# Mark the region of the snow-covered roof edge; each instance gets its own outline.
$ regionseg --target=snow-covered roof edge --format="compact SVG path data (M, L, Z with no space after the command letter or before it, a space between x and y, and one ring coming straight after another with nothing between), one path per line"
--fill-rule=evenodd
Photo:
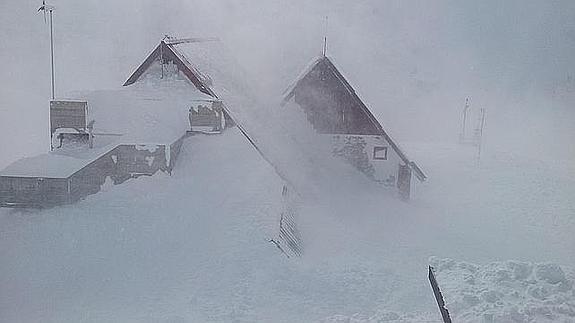
M163 39L159 44L138 67L130 76L123 85L124 86L130 85L136 82L153 63L157 59L160 57L170 59L175 62L178 67L194 85L198 90L204 93L215 97L215 95L201 79L201 75L195 70L187 60L184 55L177 51L174 45L179 44L173 41L167 42ZM217 39L204 39L200 40L196 40L196 42L205 41L217 41Z
M124 84L126 86L133 84L139 79L153 62L161 55L168 55L164 57L170 58L176 63L178 67L194 85L200 91L216 98L219 98L215 91L212 90L209 84L204 83L204 78L202 74L194 68L183 53L176 48L176 45L184 43L193 43L202 42L221 41L217 38L189 38L180 40L168 38L161 41L159 45L153 50L145 60L132 74ZM295 187L285 174L277 168L275 164L266 156L247 131L236 119L224 102L223 108L224 112L236 126L242 134L260 155L265 160L273 167L278 176L293 187Z
M351 85L333 62L332 58L325 56L319 56L312 59L306 67L284 92L284 97L282 101L282 106L286 104L293 96L296 88L300 83L316 66L322 62L326 62L332 68L335 73L337 78L341 81L351 95L355 97L361 104L360 106L363 111L381 132L381 134L390 144L394 150L400 157L406 165L407 165L414 171L417 178L421 181L425 181L427 177L415 162L411 161L384 129L382 125L366 106L362 98L359 96Z
M283 94L284 98L282 101L282 107L293 95L294 91L297 86L300 82L324 57L320 56L316 56L318 57L313 58L300 73L297 77L286 89L282 94Z

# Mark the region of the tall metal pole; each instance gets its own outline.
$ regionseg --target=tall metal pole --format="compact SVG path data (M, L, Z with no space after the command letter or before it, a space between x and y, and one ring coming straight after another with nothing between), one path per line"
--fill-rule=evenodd
M54 55L53 34L53 9L49 9L50 21L50 39L51 59L51 92L52 100L56 99L55 98L55 81L54 60Z
M463 116L462 127L460 135L460 142L464 142L465 141L466 127L466 122L468 110L470 105L469 104L469 97L467 97L465 101L465 105L463 111Z
M322 56L324 57L326 56L327 46L327 41L328 23L328 17L326 14L325 21L325 30L323 46L322 52Z

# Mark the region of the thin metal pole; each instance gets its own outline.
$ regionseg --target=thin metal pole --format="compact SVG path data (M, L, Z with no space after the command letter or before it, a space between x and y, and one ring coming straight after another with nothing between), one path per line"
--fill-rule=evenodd
M462 132L462 136L465 137L466 125L467 114L469 106L469 102L467 97L466 101L463 114L463 123Z
M56 99L55 98L55 81L54 60L54 55L53 34L53 10L50 10L50 37L51 57L51 90L52 100Z
M326 56L327 46L327 41L328 23L328 16L326 16L325 19L325 30L323 46L322 55L324 57Z
M160 44L160 55L161 73L161 79L165 78L164 77L164 62L163 51L164 41L162 40Z
M485 109L483 108L479 111L481 111L481 115L480 128L479 135L478 154L478 161L479 163L481 159L482 141L483 131L485 120Z
M469 104L469 97L467 97L465 102L465 106L463 110L463 117L462 128L460 136L460 141L463 142L465 141L466 126L467 112L468 114Z

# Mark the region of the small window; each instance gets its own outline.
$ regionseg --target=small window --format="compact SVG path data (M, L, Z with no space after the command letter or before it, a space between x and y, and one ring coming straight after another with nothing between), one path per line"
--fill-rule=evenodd
M373 152L373 159L376 160L387 160L387 151L388 151L387 147L379 147L375 146Z

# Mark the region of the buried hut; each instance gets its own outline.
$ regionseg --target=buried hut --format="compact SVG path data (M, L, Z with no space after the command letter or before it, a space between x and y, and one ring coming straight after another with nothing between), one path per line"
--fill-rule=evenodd
M40 208L72 203L98 192L106 184L120 184L131 178L154 174L159 171L171 173L185 137L191 133L218 133L233 123L223 109L223 105L209 88L207 76L194 67L167 40L162 42L122 87L111 90L93 91L81 94L82 100L59 99L50 101L50 128L51 150L43 154L18 160L0 171L0 207ZM186 43L196 41L187 39Z
M152 52L119 89L108 91L98 91L87 93L75 112L62 116L52 130L53 150L46 154L18 161L0 172L0 207L46 207L71 203L98 192L108 182L119 184L131 178L163 171L171 173L183 142L187 136L198 133L217 134L234 125L253 147L276 171L286 183L280 191L283 203L277 239L272 239L284 253L299 254L300 242L295 223L295 214L288 200L296 195L287 192L294 192L285 175L261 150L261 145L244 129L244 122L252 130L263 123L257 116L261 110L243 71L227 53L225 47L216 39L175 39L166 37ZM51 105L57 107L73 105L62 101ZM261 138L269 137L261 134L261 128L254 131ZM83 115L78 122L77 114Z
M412 174L420 181L424 181L426 176L415 162L411 161L390 136L356 93L353 88L328 56L322 56L313 60L296 81L285 91L282 104L285 109L300 109L304 112L309 122L317 133L331 140L333 154L344 159L373 180L386 186L397 187L402 198L409 199L412 185Z
M134 177L154 174L158 171L171 173L185 137L198 133L217 134L234 125L261 156L272 164L264 155L256 141L244 128L244 122L252 129L261 123L257 116L261 110L244 72L229 54L220 40L212 38L195 38L177 39L166 36L152 51L121 87L111 90L94 91L82 94L82 100L56 100L51 103L51 130L52 148L50 152L37 156L18 160L0 172L0 207L47 207L72 203L97 192L107 183L119 184ZM285 176L274 166L280 177L285 180Z
M293 191L301 190L307 181L305 171L288 163L295 161L304 162L309 159L305 154L285 147L291 137L289 133L270 133L270 111L256 99L259 95L252 91L247 77L218 40L193 38L184 39L164 38L136 69L123 86L115 90L95 91L84 94L81 100L56 100L50 104L52 151L42 155L17 161L0 172L0 207L44 207L72 203L97 192L107 183L120 184L128 179L163 171L171 174L184 138L191 133L218 133L234 125L260 155L269 162L279 175ZM327 57L318 58L287 92L283 103L298 106L307 114L309 122L318 133L329 136L334 144L333 152L349 161L371 178L386 185L397 185L405 198L409 196L411 173L421 180L426 178L414 162L410 161L389 136ZM300 173L288 172L295 169Z

